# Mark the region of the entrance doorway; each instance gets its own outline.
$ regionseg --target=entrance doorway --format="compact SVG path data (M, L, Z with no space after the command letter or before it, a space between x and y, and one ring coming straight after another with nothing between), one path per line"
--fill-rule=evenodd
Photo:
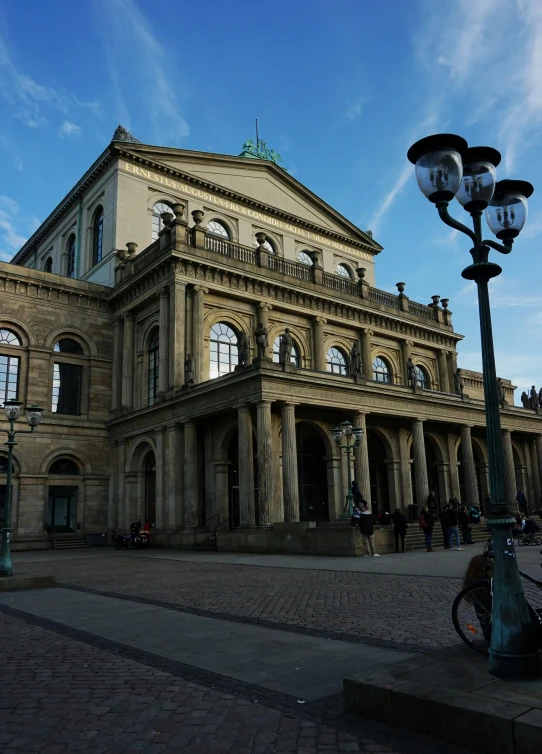
M368 431L367 436L369 463L370 489L371 497L371 509L374 515L382 512L389 511L389 493L386 462L386 452L383 444L381 440L374 432Z
M145 459L144 474L145 511L144 509L145 520L150 520L152 526L156 526L156 466L154 453L150 451Z
M327 480L327 471L325 457L325 448L322 440L316 429L308 424L301 422L296 424L296 433L300 511L300 521L310 521L325 522L329 521L329 514Z
M70 533L75 531L76 515L77 486L49 486L48 511L48 522L52 526L56 533Z

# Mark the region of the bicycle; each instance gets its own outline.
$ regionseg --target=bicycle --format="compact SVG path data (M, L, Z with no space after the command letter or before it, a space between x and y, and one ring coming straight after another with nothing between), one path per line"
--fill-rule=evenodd
M455 630L463 641L473 649L484 654L488 654L491 641L492 591L493 578L477 579L472 582L457 595L452 606L452 619ZM529 611L531 618L537 629L539 645L542 649L542 582L529 575L520 569L519 572L521 577ZM491 570L490 559L493 557L491 539L484 548L484 556L486 560L486 570Z
M526 546L531 545L538 546L542 545L542 538L536 533L532 532L527 534L522 534L518 537L517 544L520 546Z

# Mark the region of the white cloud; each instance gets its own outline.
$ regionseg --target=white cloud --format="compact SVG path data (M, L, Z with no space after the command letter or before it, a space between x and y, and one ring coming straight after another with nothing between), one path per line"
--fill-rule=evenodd
M44 86L27 74L17 68L4 41L0 38L0 98L7 106L12 115L31 128L38 128L48 124L48 110L59 111L66 114L75 109L80 108L90 109L94 115L98 115L101 107L95 102L82 102L69 92L61 92L52 87Z
M492 280L489 285L489 290L490 304L492 309L516 307L529 308L535 307L540 309L540 317L542 317L542 300L539 294L532 294L522 291L521 288L526 288L519 281L510 279L503 274ZM456 296L457 300L478 306L477 294L477 288L474 282L470 281L465 283Z
M153 33L151 22L136 6L132 0L101 0L101 30L104 36L110 72L117 94L118 108L122 116L124 124L129 127L130 123L122 91L122 85L132 88L140 93L142 102L152 102L152 107L145 108L153 124L155 138L172 146L180 139L189 135L190 129L180 109L178 101L178 93L182 83L182 79L176 70L175 63Z
M347 119L353 121L358 119L362 116L367 99L366 97L360 97L357 101L352 104L347 110L345 114Z
M67 120L65 120L58 130L58 135L60 138L76 136L82 136L82 131L81 127Z
M9 197L4 195L0 195L0 261L9 261L17 250L24 244L27 238L18 233L15 226L19 212L19 206L17 202Z
M408 162L405 163L394 183L382 199L380 204L368 222L368 228L376 235L381 221L383 217L389 209L397 196L401 191L407 182L413 175L413 166Z

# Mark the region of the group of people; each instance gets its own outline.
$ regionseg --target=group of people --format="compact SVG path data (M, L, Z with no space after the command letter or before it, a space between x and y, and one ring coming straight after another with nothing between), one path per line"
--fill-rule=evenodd
M422 507L418 521L420 527L424 533L426 550L430 552L434 552L432 545L433 531L438 520L442 528L444 543L444 548L453 551L462 550L460 532L463 537L463 544L473 544L472 537L472 523L479 523L481 516L481 512L477 507L473 507L470 511L453 496L439 514L434 496L431 492L428 505Z

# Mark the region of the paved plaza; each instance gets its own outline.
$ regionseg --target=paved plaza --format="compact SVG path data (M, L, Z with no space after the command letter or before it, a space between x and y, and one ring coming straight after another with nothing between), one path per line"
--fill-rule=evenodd
M56 574L58 588L0 595L0 624L3 652L0 693L0 747L2 754L37 751L47 754L74 752L156 752L262 754L285 752L320 754L327 752L465 753L464 749L343 713L342 677L456 643L449 610L469 557L481 548L473 547L462 553L413 553L385 556L377 560L275 556L244 556L155 550L148 553L101 550L23 553L15 555L16 574ZM529 567L538 567L539 555L529 551L521 556ZM421 575L424 565L433 575Z

